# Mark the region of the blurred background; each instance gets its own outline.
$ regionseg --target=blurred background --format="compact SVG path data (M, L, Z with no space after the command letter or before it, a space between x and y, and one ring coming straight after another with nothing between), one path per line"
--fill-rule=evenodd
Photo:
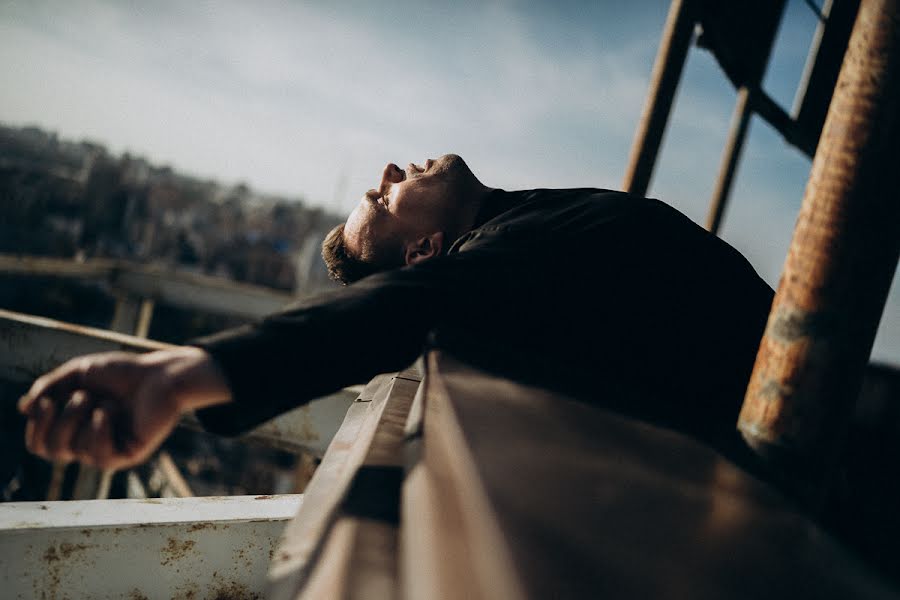
M314 292L328 285L317 249L322 238L378 180L385 162L413 163L448 152L461 154L484 183L505 189L585 186L619 189L669 4L666 0L426 2L166 2L4 0L0 5L0 192L0 254L96 260L117 259L178 271L226 278L295 295ZM753 117L721 235L745 254L772 287L777 285L811 163L759 117ZM702 224L731 119L736 92L708 51L690 52L649 195L664 200ZM116 305L116 295L107 287L43 277L0 275L0 307L107 329ZM762 87L781 105L790 109L818 20L819 0L789 0ZM246 316L211 314L157 303L147 337L174 343L244 321ZM873 352L873 361L900 366L900 292L895 278Z

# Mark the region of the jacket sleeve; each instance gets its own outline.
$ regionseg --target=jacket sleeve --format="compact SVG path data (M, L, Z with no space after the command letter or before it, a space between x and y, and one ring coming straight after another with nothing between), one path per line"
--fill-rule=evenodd
M449 307L471 302L469 291L497 283L495 266L504 260L505 250L482 249L448 255L417 265L373 275L351 285L313 298L257 322L190 342L208 351L224 373L232 393L232 403L198 411L198 417L207 430L224 435L236 435L281 413L345 386L362 383L379 373L400 370L410 364L422 351L428 334Z

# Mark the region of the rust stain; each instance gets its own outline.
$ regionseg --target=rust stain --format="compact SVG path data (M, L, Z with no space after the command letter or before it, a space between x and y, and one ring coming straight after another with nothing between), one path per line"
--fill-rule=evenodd
M262 596L255 592L251 592L245 585L232 581L221 586L213 590L210 600L261 600Z
M784 475L801 495L820 499L834 465L823 465L845 437L861 378L861 367L869 354L897 260L898 205L893 187L885 184L884 175L896 167L897 110L896 60L898 56L896 2L862 2L819 142L783 272L740 417L739 428L751 444L776 447L781 458L771 458L775 470L784 469Z
M198 531L210 528L214 529L217 527L211 522L203 522L199 523L196 523L190 526L187 531L192 532Z
M194 584L189 584L186 590L180 589L176 590L175 594L172 598L172 600L195 600L198 596L198 587Z
M163 559L159 564L166 566L172 562L180 560L186 556L195 546L195 542L191 540L180 541L172 537L170 537L166 546L161 551Z
M84 550L88 548L88 546L84 544L70 544L65 542L60 545L60 553L63 559L68 559L73 553Z
M140 592L140 589L134 588L128 596L129 600L150 600L147 596Z
M89 548L84 544L72 544L64 542L58 546L54 545L48 547L44 553L42 558L47 564L46 576L42 580L41 597L57 598L61 582L61 561L69 559L74 554Z

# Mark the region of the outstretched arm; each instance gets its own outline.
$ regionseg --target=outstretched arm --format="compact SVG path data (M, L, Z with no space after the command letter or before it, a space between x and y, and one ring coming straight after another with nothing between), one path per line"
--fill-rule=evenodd
M19 403L19 410L27 416L26 443L30 451L47 459L66 462L76 460L105 469L125 469L145 461L170 433L183 412L230 402L231 395L224 378L208 354L199 348L179 347L140 355L120 352L93 354L71 360L38 379Z
M66 461L77 460L108 469L127 468L145 461L170 433L182 413L194 409L207 431L228 435L237 434L298 405L345 386L366 381L376 374L404 368L422 351L428 332L451 313L485 327L479 297L510 287L509 279L523 279L508 252L465 252L408 268L377 274L348 287L317 297L259 322L196 341L196 345L143 354L105 353L76 358L38 379L20 403L20 410L28 416L26 439L29 450L45 458Z

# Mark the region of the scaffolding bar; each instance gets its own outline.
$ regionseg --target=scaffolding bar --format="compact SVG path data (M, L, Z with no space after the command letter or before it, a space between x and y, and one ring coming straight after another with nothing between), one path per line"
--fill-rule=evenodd
M695 20L691 10L691 0L672 0L657 56L654 64L648 96L632 147L622 189L630 193L642 196L646 194L683 68L693 35Z
M821 8L825 19L820 22L811 45L809 55L797 91L792 111L796 122L797 129L802 133L808 147L803 149L809 156L813 156L822 129L851 31L859 6L859 0L826 0Z
M748 87L744 86L739 89L730 130L718 176L708 212L706 226L711 233L718 234L730 192L734 176L746 136L752 114L751 93Z
M900 205L896 198L900 149L900 92L900 0L864 0L857 18L813 165L791 246L737 426L749 444L798 487L796 491L807 500L818 501L827 485L830 468L836 459L874 338L900 252Z

